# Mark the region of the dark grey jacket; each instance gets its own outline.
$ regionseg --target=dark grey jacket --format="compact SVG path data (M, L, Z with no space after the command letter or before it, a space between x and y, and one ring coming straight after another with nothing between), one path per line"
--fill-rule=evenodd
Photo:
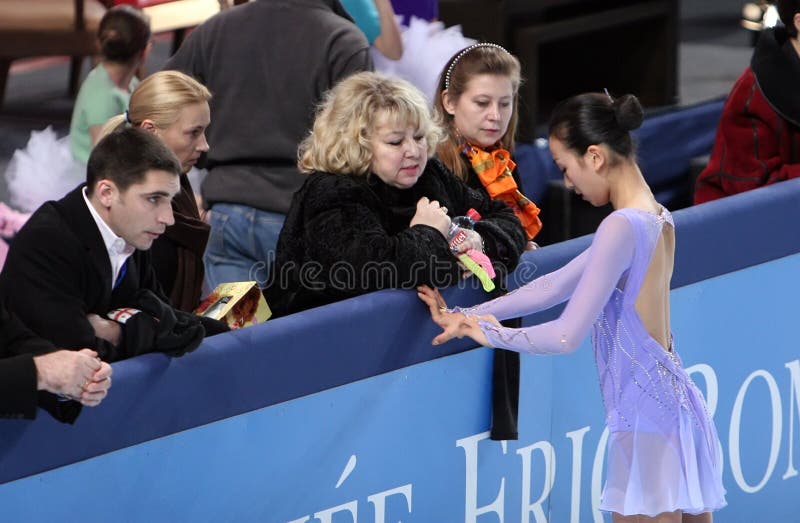
M211 124L208 130L209 151L207 165L210 173L203 183L202 195L209 205L219 202L236 203L272 212L286 213L293 193L304 181L295 168L297 146L312 125L315 108L325 92L341 79L355 72L373 69L367 38L352 22L339 14L339 2L332 0L258 0L223 11L196 28L164 68L180 70L193 76L208 87L213 95L211 102Z

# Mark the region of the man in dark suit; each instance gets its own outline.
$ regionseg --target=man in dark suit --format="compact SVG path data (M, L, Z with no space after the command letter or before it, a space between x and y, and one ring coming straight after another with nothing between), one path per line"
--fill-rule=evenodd
M82 405L95 406L104 399L111 384L111 367L99 359L94 351L83 349L79 351L59 350L52 344L36 336L0 305L0 418L23 418L34 419L37 405L42 406L60 421L73 422L80 411L78 403L60 401L51 394L38 394L39 391L46 391L79 401Z
M147 250L173 221L171 200L179 190L180 165L174 155L155 135L139 129L129 128L106 135L94 148L87 165L87 184L77 188L62 199L42 205L15 237L0 279L0 294L9 310L34 332L57 346L75 350L86 348L94 350L103 360L111 362L148 352L158 351L178 355L198 346L205 332L198 317L172 309L156 280Z

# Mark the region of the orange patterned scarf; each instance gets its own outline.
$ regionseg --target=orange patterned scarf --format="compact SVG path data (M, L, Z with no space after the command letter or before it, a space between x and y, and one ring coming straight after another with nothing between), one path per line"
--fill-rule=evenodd
M520 192L513 177L512 172L516 166L507 150L497 148L488 152L467 142L462 151L470 161L473 168L482 184L492 199L497 199L507 204L515 213L527 234L528 240L532 240L540 230L542 225L538 216L540 211L538 207Z

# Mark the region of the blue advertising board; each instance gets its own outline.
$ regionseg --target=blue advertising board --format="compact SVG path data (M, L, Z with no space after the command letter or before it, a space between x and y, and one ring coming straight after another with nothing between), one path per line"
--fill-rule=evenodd
M603 478L605 435L602 406L589 340L574 354L563 356L523 356L519 440L499 443L488 439L491 350L477 349L418 364L146 442L0 486L3 521L257 521L281 523L373 523L452 522L478 523L603 522L611 519L597 510ZM729 505L715 517L723 522L794 521L800 511L800 426L800 353L794 329L800 303L800 255L792 255L672 290L672 322L678 352L707 400L719 431Z

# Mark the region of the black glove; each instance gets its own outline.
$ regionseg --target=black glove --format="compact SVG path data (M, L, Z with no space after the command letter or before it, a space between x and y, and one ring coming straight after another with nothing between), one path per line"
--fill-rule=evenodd
M148 352L162 352L174 357L180 356L197 348L206 334L200 319L196 315L178 310L163 301L150 290L142 289L137 292L136 299L136 307L149 316L152 321L153 335L151 348ZM137 320L144 314L138 314L130 320ZM141 334L145 335L148 329L144 328ZM141 318L142 323L146 322L147 318Z
M231 330L229 326L224 321L218 320L208 317L202 316L198 316L205 330L206 337L208 337L227 332Z

